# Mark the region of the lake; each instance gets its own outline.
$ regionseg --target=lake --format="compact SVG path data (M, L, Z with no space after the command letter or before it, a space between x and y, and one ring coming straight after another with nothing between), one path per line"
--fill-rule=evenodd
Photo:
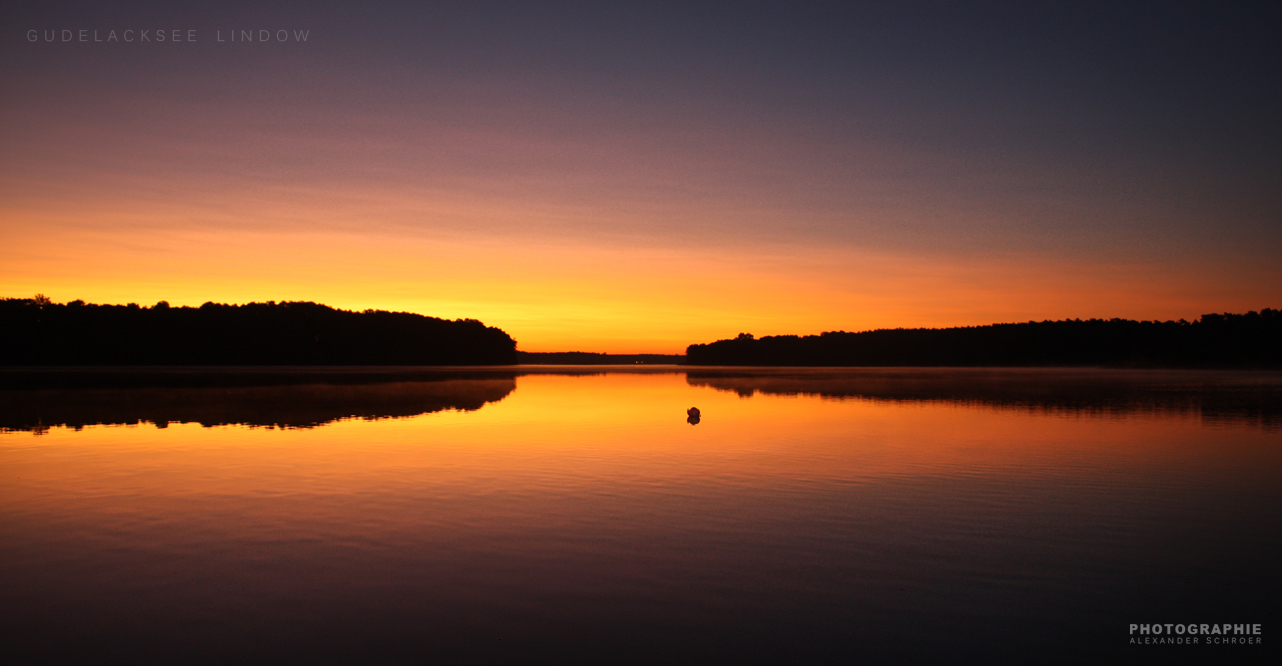
M1127 660L1233 662L1274 656L1282 573L1282 374L1261 372L1120 370L604 368L550 366L476 369L193 370L10 372L0 394L0 611L8 663L410 663L556 660L568 662L927 663L973 658L1041 663ZM1153 644L1152 624L1167 624L1180 644ZM1212 626L1216 633L1189 634L1187 624Z

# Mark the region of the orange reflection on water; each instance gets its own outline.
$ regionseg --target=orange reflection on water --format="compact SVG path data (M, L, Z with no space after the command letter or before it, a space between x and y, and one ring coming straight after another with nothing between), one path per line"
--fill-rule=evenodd
M285 511L297 518L327 514L336 508L320 498L345 498L347 510L360 512L360 497L393 494L403 497L469 498L479 506L501 497L521 496L527 501L580 494L634 492L682 484L769 487L894 478L922 478L981 475L1035 477L1040 475L1185 472L1229 463L1215 443L1219 435L1192 415L1138 415L1101 417L942 403L757 395L750 397L688 385L682 374L528 375L519 377L516 392L475 412L447 411L400 419L346 420L315 429L283 429L173 424L163 430L150 426L91 426L79 432L57 427L38 438L21 432L3 435L4 500L12 513L54 502L76 502L79 511L182 510L177 504L204 499L264 512ZM1277 463L1276 435L1239 429L1232 433L1234 473L1249 474ZM700 425L686 423L685 410L693 405L703 411ZM395 522L405 516L387 515L375 522Z
M369 646L394 642L405 655L462 654L461 661L508 662L532 653L557 654L588 639L586 655L616 654L623 644L684 653L687 638L716 652L792 654L798 644L815 646L821 663L875 644L937 654L941 645L1011 644L1020 656L1043 648L1046 625L1083 637L1077 652L1095 652L1132 619L1160 612L1222 614L1271 608L1279 507L1276 477L1282 466L1281 432L1242 421L1207 421L1191 410L1122 411L1108 415L1059 408L986 406L980 403L757 393L747 397L674 374L518 375L511 393L504 378L482 394L495 401L470 411L429 411L449 402L435 388L282 388L276 397L289 404L312 395L325 409L291 409L293 420L328 416L347 405L377 415L370 397L386 393L398 411L418 403L420 416L377 420L347 419L308 429L193 424L66 427L0 433L0 619L21 654L80 653L92 656L48 661L161 662L178 653L181 661L244 662L269 653L281 661L350 663L368 659ZM237 390L222 407L191 412L193 402L224 390L203 389L155 407L156 416L191 414L270 419L243 402L268 393ZM155 396L142 390L116 397L122 419L140 419L128 396ZM73 424L107 411L87 409L56 412ZM686 423L687 407L703 412L700 425ZM934 645L920 643L921 633L940 636ZM1242 588L1241 577L1266 583Z

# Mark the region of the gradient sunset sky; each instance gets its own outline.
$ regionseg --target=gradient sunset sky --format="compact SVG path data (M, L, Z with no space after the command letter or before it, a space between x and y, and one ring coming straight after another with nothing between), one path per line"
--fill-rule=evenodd
M1271 3L805 3L245 3L235 8L167 3L52 3L4 9L0 149L0 296L140 304L309 300L349 309L379 308L482 321L508 331L525 351L682 352L687 344L735 336L1098 317L1169 319L1282 306L1282 4ZM229 41L244 30L271 41Z

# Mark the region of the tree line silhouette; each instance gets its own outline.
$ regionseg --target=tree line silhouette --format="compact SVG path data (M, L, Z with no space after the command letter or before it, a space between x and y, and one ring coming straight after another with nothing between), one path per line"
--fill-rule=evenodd
M1282 368L1282 312L1268 308L1243 314L1206 314L1196 321L1139 321L1119 319L1062 320L937 329L885 329L860 332L838 331L806 336L786 335L755 338L746 332L733 339L688 346L687 363L691 365L796 366L1065 366Z
M447 320L410 313L369 310L358 312L337 309L312 302L270 302L233 305L208 302L198 307L173 307L163 301L151 307L88 304L78 300L59 305L40 295L32 299L0 298L0 365L506 365L516 363L516 343L506 332L471 319Z
M522 364L561 365L625 365L648 364L678 364L684 362L685 357L681 355L651 354L612 354L574 351L572 352L518 352L518 362Z
M311 302L270 302L239 305L206 303L199 307L173 307L163 301L153 306L88 304L79 300L61 305L39 295L30 299L0 298L0 365L509 365L519 363L585 364L674 362L681 357L658 355L613 355L576 352L548 354L519 353L509 334L472 319L447 320L404 312L342 310ZM805 336L787 335L756 338L749 334L687 348L685 364L719 366L1055 366L1282 368L1282 312L1268 308L1243 314L1205 314L1198 321L1063 320L938 329L885 329L853 333L840 331Z

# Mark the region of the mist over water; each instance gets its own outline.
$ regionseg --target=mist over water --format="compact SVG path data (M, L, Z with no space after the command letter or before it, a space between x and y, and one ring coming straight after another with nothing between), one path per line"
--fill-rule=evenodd
M770 370L670 368L639 372L595 370L446 373L336 380L330 377L199 380L184 388L153 379L92 379L19 390L10 381L0 412L0 624L5 651L23 663L63 660L243 663L531 659L537 657L618 662L836 660L918 661L971 656L1029 661L1240 659L1257 646L1129 645L1129 624L1155 622L1262 623L1266 635L1275 630L1282 515L1279 375L1268 373L961 369Z

